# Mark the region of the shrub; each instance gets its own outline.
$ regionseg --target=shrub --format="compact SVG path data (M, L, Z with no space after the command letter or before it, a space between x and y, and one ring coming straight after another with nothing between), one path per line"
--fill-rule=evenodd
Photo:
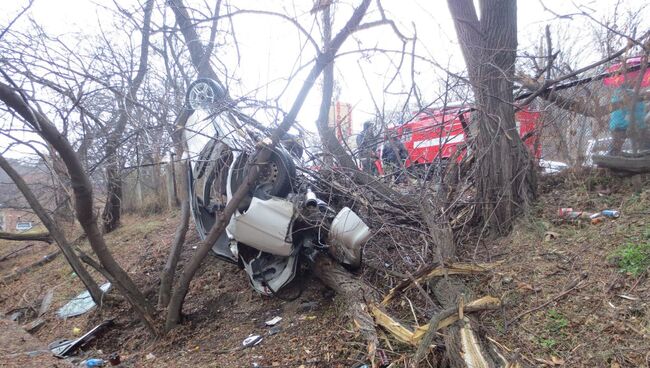
M650 242L636 244L629 243L619 248L614 252L613 256L621 272L627 273L637 277L647 271L650 266Z

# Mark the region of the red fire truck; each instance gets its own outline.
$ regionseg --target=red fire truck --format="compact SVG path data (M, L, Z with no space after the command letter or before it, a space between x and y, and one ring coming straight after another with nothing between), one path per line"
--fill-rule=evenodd
M405 163L406 168L414 168L436 162L440 160L444 162L450 159L459 149L463 149L466 137L470 132L470 123L474 109L468 106L459 106L440 109L427 109L417 113L413 119L406 123L389 129L389 134L395 134L405 146L408 152L408 157ZM541 150L537 142L537 136L533 134L540 117L540 112L525 110L521 110L515 114L516 123L520 136L525 139L525 144L537 160L541 157ZM376 165L379 173L383 175L381 160L376 160ZM462 154L458 154L458 159L462 158Z

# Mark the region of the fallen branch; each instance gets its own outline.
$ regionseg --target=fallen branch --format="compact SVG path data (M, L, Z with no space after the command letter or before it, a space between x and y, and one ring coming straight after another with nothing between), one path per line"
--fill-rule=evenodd
M496 267L500 263L482 263L478 264L464 263L454 263L447 266L438 266L432 265L417 271L413 276L416 280L409 279L405 280L390 290L388 294L384 298L381 303L382 306L385 306L398 295L407 290L413 283L420 284L429 280L435 277L439 277L447 275L465 275L481 273L485 272Z
M50 262L56 258L62 251L58 250L45 256L41 259L31 264L20 269L9 275L3 277L2 281L5 283L13 281L23 274L28 272L37 267L41 266Z
M376 324L380 326L389 332L399 341L411 345L417 346L431 326L431 322L412 330L394 319L386 313L379 307L379 306L371 305L368 307L375 320ZM475 300L463 306L463 313L469 313L487 310L493 310L499 308L501 304L500 300L491 296L486 296ZM459 320L459 308L448 308L435 315L431 320L436 328L432 329L434 332L451 325Z
M0 258L0 262L4 261L12 257L13 255L18 253L24 250L33 246L35 244L31 243L23 247L13 251L1 257Z
M52 238L48 232L30 233L20 233L0 232L0 239L8 240L21 241L41 241L49 243L52 243Z

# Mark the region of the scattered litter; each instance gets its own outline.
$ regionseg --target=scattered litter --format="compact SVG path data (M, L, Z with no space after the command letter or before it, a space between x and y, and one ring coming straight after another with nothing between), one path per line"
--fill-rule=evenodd
M607 302L610 307L614 309L620 309L617 307L612 303L608 301L609 302Z
M80 348L84 346L96 338L108 328L113 325L113 320L107 320L98 325L79 338L75 340L60 339L51 343L48 347L56 357L63 358L73 354Z
M603 222L604 221L602 217L591 218L591 223L592 225L596 225Z
M20 310L11 314L9 318L12 321L18 321L23 315L24 314L22 310Z
M314 309L318 307L319 304L318 301L310 301L312 302L307 302L301 303L298 309L299 312L306 312Z
M502 278L502 283L505 284L509 284L513 282L513 278L509 276L506 276Z
M114 352L109 355L108 360L111 365L114 366L121 364L121 358L118 353Z
M260 343L262 339L263 338L259 335L249 335L242 343L243 346L245 347L249 347L254 346Z
M280 322L282 319L282 317L277 316L265 322L266 325L269 326L273 326Z
M589 219L593 214L588 212L580 211L574 211L573 208L560 208L558 212L558 216L561 218L568 220Z
M639 299L638 297L630 296L631 295L620 294L618 296L624 299L625 299L633 301L638 301Z
M156 358L156 356L152 353L148 353L145 357L146 360L152 360Z
M597 224L602 222L604 217L609 218L616 218L620 217L620 212L616 210L604 210L599 212L593 213L586 212L582 211L576 211L572 208L560 208L558 211L558 216L563 219L571 221L582 219L590 219L592 224Z
M280 332L281 332L282 328L279 326L273 326L273 327L269 329L268 334L270 336L274 335Z
M548 231L544 234L544 241L548 242L549 241L559 238L560 234L556 232Z
M46 293L41 303L38 314L38 318L45 314L51 305L53 300L54 290L55 289L51 289L46 292Z
M81 333L81 329L77 327L74 327L72 330L72 332L73 336L77 336Z
M83 361L82 361L80 365L84 367L101 367L105 365L105 361L103 359L93 358Z
M601 211L602 215L609 218L616 218L620 217L620 212L615 210L605 210Z
M42 318L37 318L37 319L27 324L22 326L24 330L30 333L34 332L44 325L46 321Z
M89 311L96 306L95 302L92 299L88 291L86 290L78 295L69 302L62 307L57 311L57 315L61 318L66 318L81 315ZM112 283L108 282L100 286L100 289L105 293L109 291Z

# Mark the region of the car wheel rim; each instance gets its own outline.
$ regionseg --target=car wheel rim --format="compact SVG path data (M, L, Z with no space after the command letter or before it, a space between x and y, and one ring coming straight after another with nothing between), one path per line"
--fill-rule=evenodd
M215 96L213 88L206 83L202 82L198 83L191 89L189 99L190 107L193 109L197 109L207 107L214 102Z

